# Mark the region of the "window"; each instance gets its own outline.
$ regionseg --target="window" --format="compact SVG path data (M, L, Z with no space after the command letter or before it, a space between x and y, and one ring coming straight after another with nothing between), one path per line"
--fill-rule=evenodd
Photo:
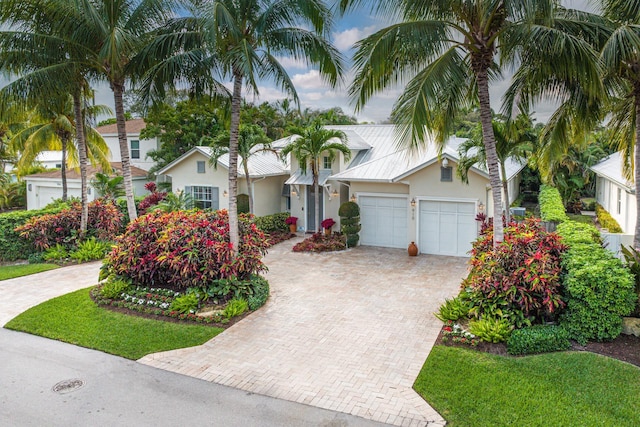
M140 147L139 140L132 140L130 141L131 151L131 158L134 159L140 159Z
M219 202L218 189L217 187L203 186L187 186L185 190L187 194L191 194L193 201L195 207L203 209L211 209L215 210L219 209Z
M62 165L63 164L57 164L56 163L55 168L60 169L61 169Z
M332 168L332 164L331 160L328 156L324 156L323 159L323 169L329 170Z
M621 214L622 208L622 190L623 189L619 188L617 190L617 213L620 214Z
M452 167L441 167L441 181L444 182L452 182L453 178Z
M202 174L206 173L205 172L205 161L197 161L197 173Z

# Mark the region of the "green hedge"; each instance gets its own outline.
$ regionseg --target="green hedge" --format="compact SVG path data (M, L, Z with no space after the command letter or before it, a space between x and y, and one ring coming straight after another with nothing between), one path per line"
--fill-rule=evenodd
M565 327L572 338L582 343L591 340L602 341L615 339L622 331L622 317L629 314L634 309L636 299L634 278L629 270L613 254L602 247L595 227L583 224L569 224L557 229L570 249L561 256L564 273L563 286L565 295L566 309L560 319L561 325Z
M267 233L275 231L285 231L289 230L289 225L287 225L285 221L291 214L287 212L281 212L283 213L278 213L255 218L255 222L256 226L264 232Z
M542 221L553 222L563 222L568 220L560 194L556 188L545 185L542 185L538 197L540 208L540 214Z
M20 211L11 212L0 214L0 261L14 261L20 259L28 259L30 256L39 252L33 245L26 240L22 238L15 232L15 228L25 224L30 218L47 214L54 214L60 212L63 208L59 208L38 210Z
M520 355L561 351L568 350L571 346L569 338L569 332L564 328L553 325L537 325L514 330L511 334L507 342L507 350L509 354L516 355Z
M611 233L622 233L623 231L621 227L617 221L611 216L609 212L604 209L600 204L596 204L595 211L599 222L601 227L607 229Z

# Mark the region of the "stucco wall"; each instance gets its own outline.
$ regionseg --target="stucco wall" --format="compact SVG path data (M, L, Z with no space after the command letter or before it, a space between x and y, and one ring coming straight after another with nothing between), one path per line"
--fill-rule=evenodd
M140 148L140 159L130 159L132 165L147 171L156 163L154 161L147 157L148 152L158 148L158 143L157 138L147 139L141 139L136 135L127 135L127 141L130 152L131 140L138 140ZM109 148L111 154L110 161L115 162L120 162L121 160L118 137L109 135L103 137Z
M634 234L637 214L636 196L627 192L625 188L603 177L598 177L596 185L596 199L599 204L603 206L619 224L625 233ZM618 194L620 194L620 206L618 209Z

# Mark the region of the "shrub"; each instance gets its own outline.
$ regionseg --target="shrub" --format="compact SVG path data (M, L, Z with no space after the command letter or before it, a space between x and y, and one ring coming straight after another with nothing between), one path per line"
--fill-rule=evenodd
M186 294L178 296L172 301L170 306L170 310L175 311L179 313L185 313L185 314L194 312L197 310L199 302L198 297L194 294Z
M601 205L596 203L595 210L598 221L601 227L608 230L611 233L622 233L623 231L618 222L611 216L609 212L604 209Z
M110 242L101 241L94 238L90 238L80 243L79 242L77 249L70 253L70 257L80 263L96 260L103 259L112 246Z
M355 247L360 239L358 234L361 228L359 222L360 218L359 215L360 213L359 206L354 202L349 201L342 204L339 209L338 213L341 218L341 232L346 235L346 243L347 247Z
M0 214L0 261L14 261L20 259L28 259L30 255L41 252L32 243L19 236L20 232L15 229L22 226L33 218L41 216L54 214L60 212L60 208L53 209L22 211L4 213Z
M563 222L568 220L560 194L556 188L545 185L542 184L538 197L540 208L540 214L542 221L553 222Z
M469 327L469 332L484 341L493 343L497 343L506 341L511 333L513 327L507 319L501 319L489 317L470 322Z
M249 213L250 211L249 200L249 196L246 194L238 194L237 197L237 212L240 213Z
M439 311L434 315L439 319L444 322L451 320L452 322L464 317L467 317L471 308L469 301L459 297L451 299L445 299L445 302L440 306Z
M491 228L473 244L470 275L462 283L467 289L472 306L470 313L478 318L490 317L509 318L512 325L519 327L544 319L553 318L558 310L563 308L565 304L562 299L560 275L561 273L560 256L566 249L556 234L544 231L538 220L530 218L521 223L512 223L505 228L504 241L494 248Z
M118 297L128 290L131 284L129 282L119 278L112 278L105 282L100 289L100 293L104 298L113 299Z
M561 351L568 350L571 346L568 330L554 325L536 325L530 327L514 330L509 338L507 342L507 350L509 354L516 355L520 355Z
M269 296L269 284L267 280L262 277L258 275L254 275L251 280L253 287L253 295L249 296L247 300L248 308L253 311L259 308L265 304Z
M325 235L321 233L314 233L312 236L294 245L293 250L295 252L319 252L338 251L346 249L345 239L343 235L331 234L333 235Z
M153 182L148 182L145 187L150 193L143 198L137 205L138 216L141 216L146 214L149 208L158 204L166 198L168 194L167 192L163 192L157 191L157 185Z
M56 261L58 262L66 260L69 256L69 253L66 247L60 244L56 244L56 245L49 248L43 253L42 258L46 261Z
M247 301L243 299L231 299L226 306L223 312L223 316L229 319L240 315L247 311L248 307Z
M128 226L126 232L116 239L116 244L104 262L102 276L113 274L131 279L134 284L141 286L173 288L183 288L209 286L219 279L238 278L241 282L266 269L261 260L266 251L265 236L248 217L241 215L239 219L240 237L240 246L238 253L234 256L229 240L229 228L227 211L202 211L154 212L138 218Z
M636 307L634 313L636 316L640 315L640 252L632 246L626 247L621 245L621 250L624 257L626 265L629 269L633 276L635 280L635 292L638 297L636 301Z
M297 223L298 218L293 216L290 216L286 218L285 223L288 225L296 225Z
M259 217L255 217L254 221L257 227L261 230L266 233L271 233L275 231L288 231L289 229L288 225L285 220L290 216L287 212L285 212Z
M60 244L70 248L74 246L78 231L80 227L81 205L75 202L70 208L64 209L58 213L48 214L32 218L25 224L16 228L17 232L37 249L43 251L56 244ZM87 237L95 237L101 240L109 240L119 233L122 222L122 216L118 208L111 202L98 199L88 204L88 211Z
M556 231L562 238L563 243L570 246L580 243L587 243L589 244L594 243L601 244L602 240L599 232L593 225L581 223L574 221L567 221L558 225Z

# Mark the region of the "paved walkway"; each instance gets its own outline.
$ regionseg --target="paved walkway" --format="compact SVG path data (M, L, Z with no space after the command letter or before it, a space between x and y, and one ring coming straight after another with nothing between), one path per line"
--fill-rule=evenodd
M0 281L0 325L4 325L14 317L32 307L52 298L80 289L97 284L101 262L94 262L71 266L27 276Z
M265 307L230 328L202 346L148 355L138 361L145 364L248 391L346 413L385 423L407 426L444 425L444 419L412 390L412 385L429 353L442 325L432 314L444 299L457 293L460 281L467 271L467 260L463 258L428 256L408 257L405 250L362 247L344 252L324 254L291 253L293 240L273 247L265 260L270 270L267 277L271 285L271 297Z

